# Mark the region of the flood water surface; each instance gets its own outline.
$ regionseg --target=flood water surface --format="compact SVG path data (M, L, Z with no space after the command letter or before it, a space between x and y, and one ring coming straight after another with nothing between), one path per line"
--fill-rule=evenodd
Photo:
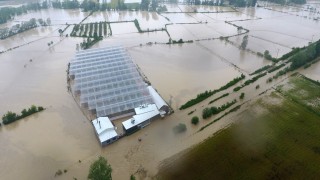
M90 165L100 154L107 158L113 169L113 179L128 179L130 175L143 168L150 173L150 177L156 173L159 163L164 159L201 141L233 121L224 119L209 127L210 131L193 135L200 127L192 125L186 111L177 110L181 105L202 92L219 88L243 73L248 74L271 62L257 56L256 52L267 50L274 56L279 56L290 51L292 47L303 46L320 38L319 23L313 19L302 17L310 15L301 12L304 8L277 8L273 9L253 8L238 9L240 12L225 12L234 10L228 7L217 7L174 5L167 5L168 11L177 13L132 12L126 11L95 12L83 22L86 23L104 21L132 21L136 18L143 30L163 28L169 23L174 23L167 26L169 35L165 30L140 34L133 22L121 23L111 23L112 37L107 37L92 46L92 48L119 45L126 47L133 60L164 99L176 110L174 114L158 121L130 136L126 137L105 148L100 147L90 122L84 115L67 88L67 64L76 52L76 45L82 42L84 38L60 37L57 30L66 28L66 24L77 24L90 14L79 10L48 9L30 13L15 17L13 21L0 25L0 29L34 18L51 19L53 26L36 28L0 41L0 51L7 50L13 47L19 48L0 54L0 117L8 111L20 113L22 109L28 108L32 105L43 106L46 110L8 125L0 127L0 179L65 179L86 179ZM254 52L239 49L243 36L238 36L237 28L223 21L230 21L249 30L249 39L247 48ZM300 72L310 77L320 81L320 67L319 62ZM186 133L175 136L171 128L180 122L185 123L188 129ZM201 116L201 112L208 102L203 102L191 108L198 109L193 115ZM245 95L259 95L260 91L250 87L244 87ZM175 44L168 44L170 36L174 40L194 40L193 43ZM272 86L277 80L266 85L267 76L261 79L261 89L265 86ZM59 169L69 171L60 177L53 177ZM234 35L227 40L210 39ZM215 104L220 106L229 99L223 99ZM238 94L230 93L230 98L238 98ZM73 25L64 33L70 35ZM200 121L201 127L209 121ZM211 13L193 13L198 11ZM183 11L191 13L181 13Z

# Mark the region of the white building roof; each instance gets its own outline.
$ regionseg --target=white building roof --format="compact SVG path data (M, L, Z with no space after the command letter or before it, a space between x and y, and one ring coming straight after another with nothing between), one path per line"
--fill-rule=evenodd
M130 119L123 122L122 121L123 126L125 129L129 129L148 120L151 118L156 116L160 114L159 110L158 110L154 104L149 104L149 105L143 108L143 111L142 109L138 110L138 114L139 112L140 114L135 115L131 118ZM137 109L136 107L135 111ZM135 121L132 121L133 120Z
M100 117L92 121L92 123L94 127L99 139L101 143L113 138L117 136L117 134L112 123L111 122L108 117ZM100 126L99 124L100 121Z
M141 105L133 110L135 110L135 113L136 115L145 113L150 111L155 110L155 111L158 110L157 106L154 104L145 104Z
M150 95L151 95L154 102L158 108L159 109L164 106L168 106L164 100L162 98L156 91L152 86L148 86L148 88Z

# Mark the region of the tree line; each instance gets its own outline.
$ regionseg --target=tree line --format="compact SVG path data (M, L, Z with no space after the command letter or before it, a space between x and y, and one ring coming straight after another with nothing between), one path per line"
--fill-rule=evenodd
M202 114L203 119L205 119L209 118L213 115L217 114L221 112L235 104L237 101L236 99L232 100L234 101L228 102L219 107L213 106L212 107L203 109Z
M206 91L202 93L198 94L196 98L192 99L185 103L186 104L181 105L179 109L182 110L192 106L200 102L217 93L221 91L225 90L230 87L234 85L245 78L245 74L244 76L242 73L240 77L237 77L232 80L225 85L221 87L218 89L211 91L213 90Z
M23 14L28 12L29 11L35 11L43 9L47 9L48 7L48 5L46 1L45 1L41 3L28 3L27 5L23 5L19 7L6 7L0 8L0 24L6 23L7 21L12 19L14 16Z
M9 111L4 115L3 115L2 119L3 123L4 124L6 125L11 123L28 116L33 114L44 110L46 108L44 108L40 106L38 107L34 105L33 105L28 109L24 109L21 111L21 115L17 114L13 112Z
M101 22L97 23L93 23L81 24L76 24L73 29L70 35L74 37L89 37L94 38L106 36L108 31L107 32L108 26L108 22ZM109 32L109 35L111 35L111 32Z
M4 39L14 35L28 30L40 26L46 26L51 24L51 21L49 17L46 21L40 18L37 20L34 18L33 18L28 21L20 23L22 24L17 24L9 28L0 29L0 39Z
M299 52L292 56L289 60L289 62L291 62L290 66L289 66L278 72L277 73L273 78L275 79L282 75L286 74L288 72L293 71L303 66L305 66L311 63L312 63L313 60L320 57L320 40L318 40L318 41L306 47L303 47Z

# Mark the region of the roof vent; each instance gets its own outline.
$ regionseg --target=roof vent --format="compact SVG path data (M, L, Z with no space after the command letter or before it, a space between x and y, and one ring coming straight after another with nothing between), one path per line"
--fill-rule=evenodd
M135 120L133 119L131 119L131 123L134 124L135 122Z

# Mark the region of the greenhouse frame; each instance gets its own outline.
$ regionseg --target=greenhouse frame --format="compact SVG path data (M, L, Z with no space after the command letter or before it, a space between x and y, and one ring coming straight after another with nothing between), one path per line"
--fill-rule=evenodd
M121 46L112 46L112 47L84 50L77 52L74 58L71 60L69 68L69 78L73 81L72 90L74 94L80 95L80 105L87 108L92 112L96 114L97 117L107 116L111 118L127 114L134 113L134 108L144 104L154 103L147 86L137 69L126 49Z

